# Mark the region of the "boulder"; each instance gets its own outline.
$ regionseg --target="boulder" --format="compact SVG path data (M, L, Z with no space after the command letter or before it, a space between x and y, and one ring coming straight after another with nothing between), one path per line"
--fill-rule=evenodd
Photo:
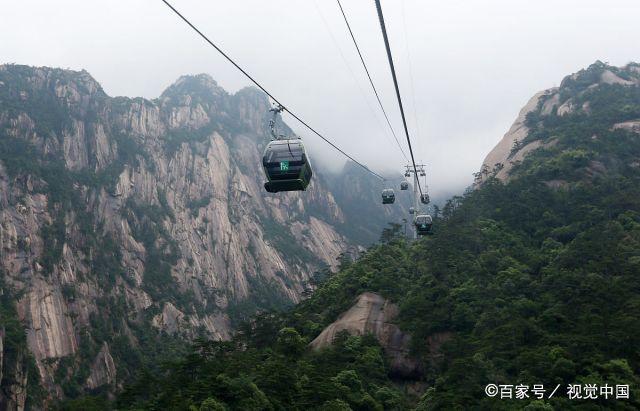
M353 335L373 334L379 342L389 360L392 375L403 378L410 378L422 374L422 366L418 360L410 356L409 349L411 339L410 335L403 332L398 326L393 323L398 314L398 307L378 294L370 292L365 292L357 297L354 305L340 316L337 320L325 328L310 344L313 349L320 349L331 345L336 335L344 330Z

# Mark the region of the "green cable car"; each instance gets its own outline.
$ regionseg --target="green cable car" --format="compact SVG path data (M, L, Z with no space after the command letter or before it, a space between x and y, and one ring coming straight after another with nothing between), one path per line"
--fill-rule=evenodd
M393 204L395 201L395 194L393 189L387 188L389 189L384 189L382 192L382 203L385 204Z
M305 148L300 139L283 139L270 141L263 154L263 167L268 180L264 185L267 192L274 193L282 191L304 191L309 184L313 174L309 160L306 155Z
M432 226L432 216L425 214L418 214L415 219L414 222L418 235L425 235L430 234Z

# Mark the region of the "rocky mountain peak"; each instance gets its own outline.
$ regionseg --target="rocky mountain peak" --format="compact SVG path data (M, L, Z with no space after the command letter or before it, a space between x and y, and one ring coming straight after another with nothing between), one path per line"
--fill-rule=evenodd
M209 75L183 76L156 99L109 97L87 72L7 65L0 67L0 274L7 291L16 294L16 316L27 331L26 345L35 361L40 383L54 398L106 384L112 389L155 350L162 350L169 341L183 341L199 336L227 339L239 321L258 310L279 307L299 301L315 272L335 265L339 254L357 248L362 238L344 229L353 209L346 197L335 198L328 182L341 184L318 169L307 192L265 194L260 145L267 141L268 98L251 87L229 95ZM393 215L383 214L383 219L369 220L368 229L376 235ZM18 365L23 376L27 362Z
M536 93L521 110L516 120L502 139L485 158L481 170L476 175L476 185L481 184L488 176L493 175L503 181L508 180L514 164L519 164L531 153L538 149L547 148L557 143L553 138L543 139L532 136L535 129L541 130L546 125L552 125L555 119L567 116L591 116L595 104L601 109L612 87L620 87L638 91L640 87L640 64L630 63L622 67L616 67L597 60L587 68L565 77L559 86ZM640 119L629 113L630 117L620 118L618 122L609 125L614 128L633 128L640 124Z
M99 83L85 70L77 71L65 69L46 67L33 67L24 65L10 64L2 64L0 67L4 79L0 83L0 87L5 88L5 92L10 90L18 93L18 97L24 100L28 97L28 92L34 90L46 88L54 91L58 98L62 98L77 97L81 93L87 96L105 96L104 91Z
M229 94L208 74L203 73L195 75L185 75L181 76L161 94L160 98L168 98L189 95L195 95L215 97L225 96Z

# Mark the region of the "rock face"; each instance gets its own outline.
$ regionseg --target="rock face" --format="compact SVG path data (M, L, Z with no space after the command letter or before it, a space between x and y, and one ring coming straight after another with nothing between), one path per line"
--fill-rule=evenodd
M116 374L116 369L114 361L110 353L108 344L105 342L101 350L100 350L93 363L90 371L90 375L87 379L85 384L88 389L95 389L106 384L112 384L115 382Z
M511 160L511 152L515 142L524 140L529 133L529 129L525 124L527 115L535 110L538 106L543 96L547 96L554 91L541 91L534 95L521 110L517 118L509 130L495 147L488 153L483 162L483 167L489 170L493 170L497 164L501 164L502 168L498 171L496 176L504 181L507 177L512 165Z
M616 85L624 87L640 87L640 68L638 64L631 63L623 67L613 67L598 61L588 68L566 77L562 82L560 86L539 92L533 96L521 110L517 118L509 130L485 158L480 172L476 174L476 185L481 184L488 176L493 175L503 181L508 180L510 172L515 164L521 161L530 153L541 147L546 147L554 142L529 141L530 128L526 125L533 119L528 120L528 116L533 116L540 120L546 117L555 116L564 116L572 114L590 114L590 102L581 98L585 92L604 85ZM628 121L623 123L616 124L614 128L623 129L636 132L640 129L640 121Z
M378 179L372 179L368 173L355 163L348 162L341 173L327 176L327 180L332 189L331 191L344 214L348 216L348 224L343 227L348 230L348 236L355 239L362 244L367 244L374 240L378 240L381 231L379 227L384 226L389 222L400 222L402 218L406 216L411 205L411 200L409 195L396 194L396 202L392 208L381 204L381 191L391 185L396 187L400 185L400 179L388 175L389 181L383 182Z
M310 344L312 348L319 349L330 345L338 333L345 331L352 335L358 335L373 334L379 341L390 361L390 371L397 376L409 378L415 376L421 372L421 367L418 361L409 356L410 336L402 332L393 322L398 314L398 308L395 304L391 303L376 293L366 292L357 297L356 303L333 323L324 329Z
M268 194L263 189L261 152L268 139L268 98L252 87L228 94L209 75L183 76L156 100L107 96L99 85L87 72L7 65L0 66L0 273L4 284L19 296L16 302L18 316L27 331L28 347L40 374L40 383L54 396L64 396L70 383L92 389L108 383L115 390L119 381L141 362L129 353L144 357L148 342L158 338L190 338L200 335L220 339L229 338L235 321L259 309L297 302L314 270L335 264L337 255L358 245L353 236L343 228L348 217L327 187L325 176L317 172L307 192Z
M638 133L640 134L640 119L636 120L635 120L618 123L614 124L613 128L616 129L621 129L633 132Z

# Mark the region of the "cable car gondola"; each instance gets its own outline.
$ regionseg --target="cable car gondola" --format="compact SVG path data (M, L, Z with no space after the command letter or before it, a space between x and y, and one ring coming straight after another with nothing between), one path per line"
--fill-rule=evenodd
M418 235L426 235L431 232L432 224L432 216L425 214L421 214L416 216L414 222Z
M410 207L409 210L409 212L412 216L415 212L415 208L414 207Z
M301 139L284 139L270 141L263 154L263 165L266 176L268 180L264 185L267 192L274 193L282 191L304 191L309 184L313 173L303 145Z
M430 198L428 194L426 193L422 193L420 199L422 204L429 204L430 200Z
M384 189L382 192L382 203L385 204L393 204L395 201L395 195L394 190L389 188L390 189Z
M404 181L402 181L400 186L401 190L408 190L409 184L408 186L408 182Z

